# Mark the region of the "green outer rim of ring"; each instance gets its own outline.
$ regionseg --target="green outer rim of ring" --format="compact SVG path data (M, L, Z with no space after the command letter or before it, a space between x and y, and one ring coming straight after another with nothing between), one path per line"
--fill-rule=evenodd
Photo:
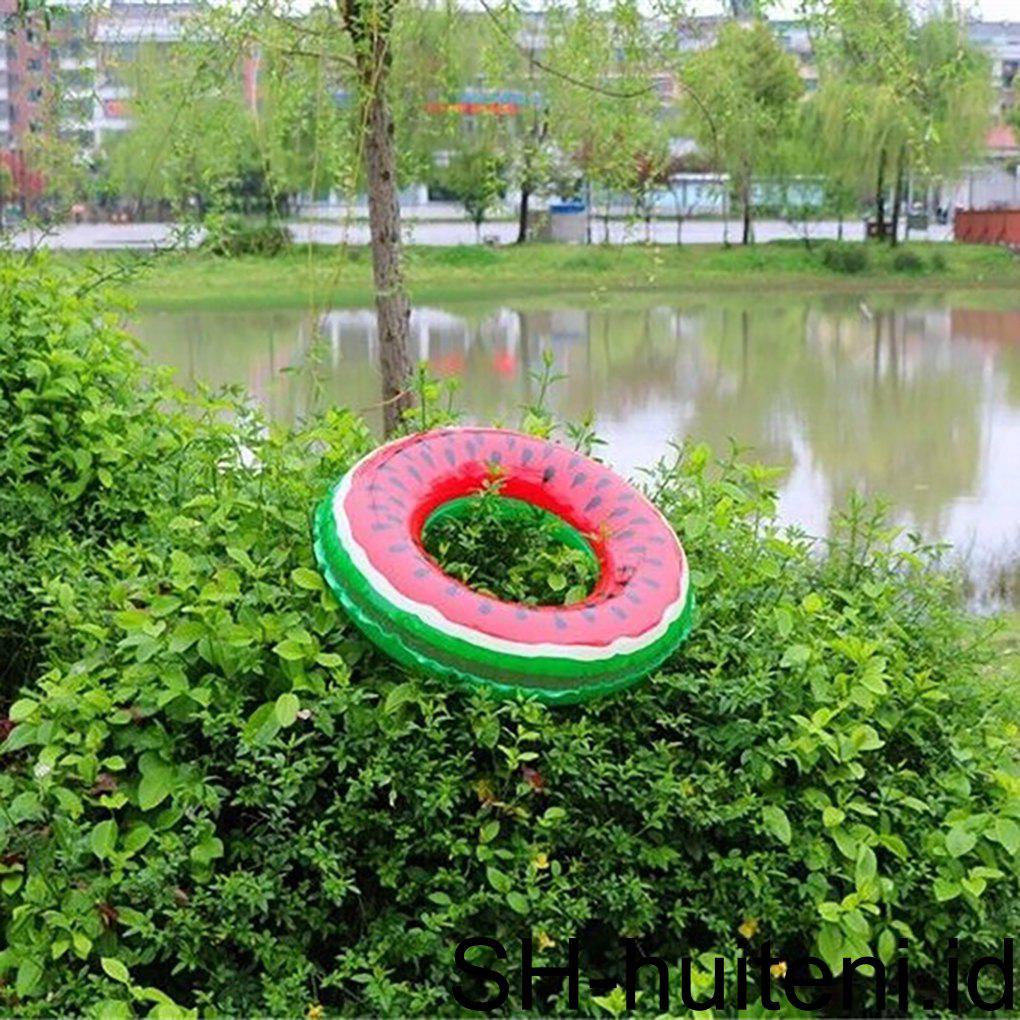
M525 657L497 653L442 632L386 601L353 564L337 535L332 516L333 492L315 510L312 525L316 560L331 591L364 634L381 649L403 665L436 674L466 689L484 691L506 698L531 697L548 704L570 704L590 701L632 686L658 667L688 635L693 623L695 604L692 585L682 612L662 637L641 650L596 661L575 660L565 656Z

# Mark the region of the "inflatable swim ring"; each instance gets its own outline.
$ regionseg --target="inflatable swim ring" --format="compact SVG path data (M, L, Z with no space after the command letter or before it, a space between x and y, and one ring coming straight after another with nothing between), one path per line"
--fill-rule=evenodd
M401 438L375 450L346 473L316 510L313 527L316 558L329 586L363 632L394 659L464 684L559 703L583 701L627 687L659 665L681 642L690 629L693 606L686 556L673 530L647 498L607 468L561 445L507 430L467 427L442 429ZM497 477L501 496L536 506L562 518L566 538L591 550L600 565L599 579L587 599L564 606L533 606L504 602L474 590L444 573L423 548L421 534L434 514L449 513Z

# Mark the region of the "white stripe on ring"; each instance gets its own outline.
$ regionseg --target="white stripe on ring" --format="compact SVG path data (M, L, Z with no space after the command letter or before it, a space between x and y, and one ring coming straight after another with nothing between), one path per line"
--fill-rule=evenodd
M339 539L357 569L380 596L397 608L414 616L422 622L448 636L460 639L488 650L530 658L546 657L573 658L585 661L597 661L642 650L661 638L682 613L686 603L689 581L689 573L685 553L675 533L658 509L649 504L676 541L682 568L680 590L677 599L666 607L658 623L640 636L622 636L605 645L559 644L551 642L523 643L493 636L471 627L449 620L436 606L415 601L397 590L389 579L374 567L365 551L354 537L349 520L344 510L344 503L356 472L363 464L379 455L381 446L357 462L344 476L334 490L332 503L333 517Z

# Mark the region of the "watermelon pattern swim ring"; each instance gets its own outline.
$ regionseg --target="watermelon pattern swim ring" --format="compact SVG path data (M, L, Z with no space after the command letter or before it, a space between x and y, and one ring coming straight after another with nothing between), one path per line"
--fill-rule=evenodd
M557 703L580 702L625 688L658 667L685 638L692 624L693 598L686 556L673 530L646 497L606 467L556 443L502 429L459 426L404 437L376 449L346 473L314 513L314 542L317 561L332 591L363 632L395 660L465 685ZM599 579L586 599L564 606L535 606L504 602L478 592L445 574L424 548L420 537L431 515L481 491L498 478L500 495L554 513L576 532L599 562Z

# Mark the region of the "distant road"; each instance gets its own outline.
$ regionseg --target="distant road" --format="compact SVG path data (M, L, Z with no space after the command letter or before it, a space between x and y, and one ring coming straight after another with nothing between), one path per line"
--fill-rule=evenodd
M148 249L169 244L175 225L162 223L133 223L129 224L70 224L56 227L43 238L38 232L23 231L13 237L13 246L19 249L40 246L62 250L93 250ZM405 222L405 240L413 244L443 246L476 243L475 227L470 222L415 220L407 218ZM369 239L367 223L359 220L344 224L314 223L304 221L292 222L290 226L296 241L335 245L344 243L364 245ZM683 224L682 239L683 244L719 244L725 240L725 223L713 220L691 220ZM755 224L755 239L761 242L797 238L801 236L794 226L782 220L762 220ZM609 223L609 240L613 243L632 243L645 241L645 226L617 220ZM516 222L500 221L482 226L482 238L510 244L516 237ZM664 244L675 244L677 239L676 223L661 219L652 223L651 240ZM810 237L817 239L836 239L838 231L837 221L822 221L810 224ZM951 227L938 226L927 232L915 232L910 236L919 240L951 240ZM848 240L862 240L863 228L860 220L844 224L843 237ZM605 240L603 223L592 221L592 241L598 243ZM730 220L729 239L733 244L740 241L740 223Z

